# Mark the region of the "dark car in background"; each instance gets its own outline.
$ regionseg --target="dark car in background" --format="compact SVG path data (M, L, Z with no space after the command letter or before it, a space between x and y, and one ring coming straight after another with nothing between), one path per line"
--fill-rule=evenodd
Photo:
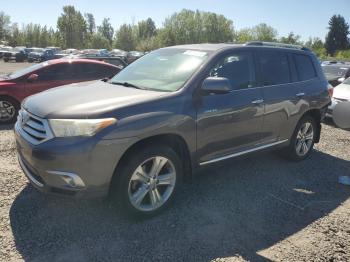
M121 58L123 61L127 63L127 58L128 52L120 49L113 49L110 51L110 55L114 57L114 56L117 57Z
M57 59L69 56L73 56L79 54L79 50L75 49L65 49L67 50L63 50L55 53L54 55L54 59Z
M112 77L121 70L119 67L103 62L84 59L75 59L71 60L67 59L57 59L37 64L32 66L0 78L0 123L7 123L14 122L22 100L26 97L57 86L84 81L88 81Z
M314 144L319 142L323 116L330 101L327 81L315 55L307 48L289 45L255 42L243 45L227 44L207 44L187 45L164 48L149 53L128 66L110 80L84 83L57 88L30 97L24 101L15 128L15 134L20 166L33 186L42 192L74 197L101 197L109 194L129 212L135 215L151 216L159 212L169 205L184 178L189 178L200 167L246 154L270 148L283 149L284 155L295 161L303 160L311 154Z
M26 60L27 59L27 55L25 51L25 47L15 47L8 51L3 53L3 58L4 62L14 61L18 62L22 62Z
M145 53L138 51L132 51L128 52L126 59L127 59L127 63L129 64L133 62L143 56Z
M28 62L41 62L53 59L55 58L54 56L55 54L53 50L52 49L48 49L38 48L31 52L29 53L27 58Z
M12 51L12 47L8 46L4 46L6 47L1 47L0 50L0 58L3 58L3 54L10 51L11 49Z
M328 63L323 62L321 66L329 83L334 87L340 84L341 83L350 76L350 64L343 62L335 62L331 61L333 62L326 62Z

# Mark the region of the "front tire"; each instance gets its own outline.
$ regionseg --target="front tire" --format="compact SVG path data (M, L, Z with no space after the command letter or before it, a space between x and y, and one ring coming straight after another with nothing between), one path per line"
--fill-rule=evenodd
M304 116L298 123L291 139L290 144L286 150L286 156L290 159L294 161L300 161L305 159L310 156L313 150L314 145L317 132L317 128L316 122L314 118L310 116Z
M15 123L19 108L19 103L13 99L5 97L0 97L0 124L4 124Z
M122 166L118 173L114 175L118 176L117 183L113 189L117 189L116 195L122 206L127 213L134 216L149 217L159 213L169 206L172 201L180 183L182 178L182 166L179 157L170 147L162 146L150 146L152 147L140 148L135 150L123 161Z

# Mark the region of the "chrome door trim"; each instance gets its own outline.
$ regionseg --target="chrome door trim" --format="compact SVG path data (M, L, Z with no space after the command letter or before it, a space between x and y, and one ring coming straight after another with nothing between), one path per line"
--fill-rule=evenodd
M274 146L280 144L284 143L288 141L288 139L284 139L286 140L277 141L269 144L267 144L253 148L239 152L221 157L206 161L199 163L200 166L217 162L231 158L232 158L243 155L249 153L257 151Z
M258 99L251 102L253 104L261 104L265 101L262 99Z
M301 97L305 96L305 93L301 92L303 93L297 93L296 95L297 97Z

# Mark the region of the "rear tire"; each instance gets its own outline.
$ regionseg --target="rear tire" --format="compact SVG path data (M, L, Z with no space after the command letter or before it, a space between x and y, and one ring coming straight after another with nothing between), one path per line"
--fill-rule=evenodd
M182 167L181 162L177 154L170 147L164 146L152 146L150 147L138 148L131 153L126 157L115 175L117 179L112 187L112 194L121 205L125 212L129 215L146 218L151 217L161 212L169 206L172 201L182 179Z
M302 118L298 123L293 134L288 147L284 151L284 155L291 160L296 161L300 161L306 159L312 153L318 128L315 119L312 117L307 115Z
M0 97L0 124L7 124L14 123L16 120L19 108L19 103L15 100L11 98L7 97Z

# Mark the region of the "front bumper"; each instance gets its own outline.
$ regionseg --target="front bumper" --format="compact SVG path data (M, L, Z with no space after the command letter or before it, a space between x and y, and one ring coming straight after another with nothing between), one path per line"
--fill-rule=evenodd
M82 138L54 138L37 145L34 145L25 140L21 135L21 131L18 123L15 124L15 137L19 163L23 171L32 185L38 190L46 193L57 194L80 198L97 198L106 196L108 194L111 181L117 164L120 159L129 146L132 139L127 139L105 140L94 137Z

